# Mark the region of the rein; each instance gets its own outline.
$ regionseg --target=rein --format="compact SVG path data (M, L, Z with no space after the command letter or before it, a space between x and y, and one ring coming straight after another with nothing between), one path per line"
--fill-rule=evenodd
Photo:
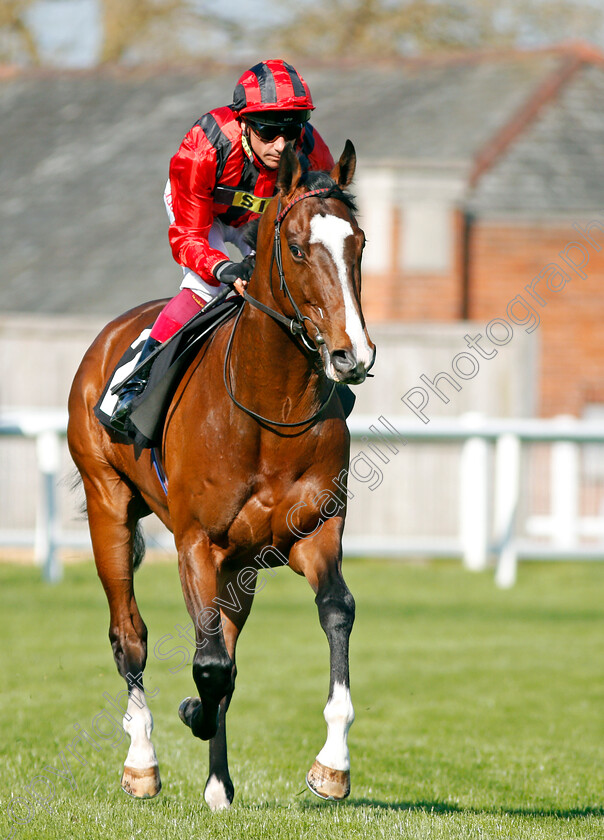
M244 300L285 326L295 336L299 337L306 348L312 352L319 353L318 346L325 343L318 330L314 342L309 336L303 321L311 319L301 313L288 287L283 268L281 241L281 225L286 215L301 200L331 192L334 187L324 187L307 192L294 198L282 210L280 197L278 201L278 209L274 224L275 230L273 249L271 257L270 276L272 276L273 265L276 263L280 281L280 290L284 291L294 311L294 317L287 317L257 300L246 292L243 293ZM223 371L223 377L226 390L234 404L254 419L283 428L299 427L312 423L320 415L332 398L337 383L333 382L329 393L316 412L306 420L290 423L269 419L251 410L237 400L229 383L230 377L230 367L229 363L234 335L242 313L243 307L237 315L227 346Z

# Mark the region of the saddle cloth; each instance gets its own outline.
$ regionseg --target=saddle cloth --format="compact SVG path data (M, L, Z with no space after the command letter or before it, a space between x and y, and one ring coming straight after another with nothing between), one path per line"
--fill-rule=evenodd
M112 395L112 388L124 382L136 367L145 341L152 327L147 327L125 351L109 379L94 409L97 418L120 442L132 444L139 448L151 448L160 445L165 417L174 392L192 359L217 326L232 316L244 301L240 296L226 299L206 313L201 313L184 326L176 337L160 349L153 362L147 387L132 403L132 412L130 418L135 430L129 435L118 432L110 426L110 419L119 397L119 391Z

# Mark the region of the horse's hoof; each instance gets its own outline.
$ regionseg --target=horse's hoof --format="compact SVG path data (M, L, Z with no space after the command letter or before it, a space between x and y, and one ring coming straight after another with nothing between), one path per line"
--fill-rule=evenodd
M138 769L124 766L124 770L121 783L122 789L129 795L135 798L142 799L148 799L153 798L158 795L161 789L161 783L159 769L157 765L143 769Z
M332 800L337 801L345 799L350 794L350 771L335 770L327 767L316 760L306 776L306 782L308 787L312 793L325 800Z
M195 736L203 740L208 740L215 736L219 723L220 707L217 708L216 715L212 717L204 713L201 700L198 698L187 697L181 703L178 711L181 721L190 728Z
M190 728L191 726L191 717L196 708L202 704L199 698L186 697L181 703L178 710L179 717L184 724Z

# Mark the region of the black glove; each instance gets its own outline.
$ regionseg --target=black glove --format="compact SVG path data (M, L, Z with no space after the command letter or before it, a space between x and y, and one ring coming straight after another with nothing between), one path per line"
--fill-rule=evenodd
M229 285L233 285L238 278L247 282L251 278L254 268L254 257L250 255L240 262L226 261L219 264L214 270L214 277L220 282Z

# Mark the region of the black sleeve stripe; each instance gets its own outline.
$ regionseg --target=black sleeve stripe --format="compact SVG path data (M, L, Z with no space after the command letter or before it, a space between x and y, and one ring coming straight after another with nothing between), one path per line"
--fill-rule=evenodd
M314 131L313 127L310 123L306 123L304 128L304 132L302 146L302 150L305 155L310 156L310 155L314 149L315 144Z
M304 130L301 147L298 152L298 158L302 167L303 171L308 172L311 168L309 159L315 145L315 141L312 124L306 122Z
M210 112L201 117L195 125L199 125L203 130L208 140L215 149L217 157L217 163L216 180L219 181L223 173L228 158L232 149L232 143L222 131L215 118Z

